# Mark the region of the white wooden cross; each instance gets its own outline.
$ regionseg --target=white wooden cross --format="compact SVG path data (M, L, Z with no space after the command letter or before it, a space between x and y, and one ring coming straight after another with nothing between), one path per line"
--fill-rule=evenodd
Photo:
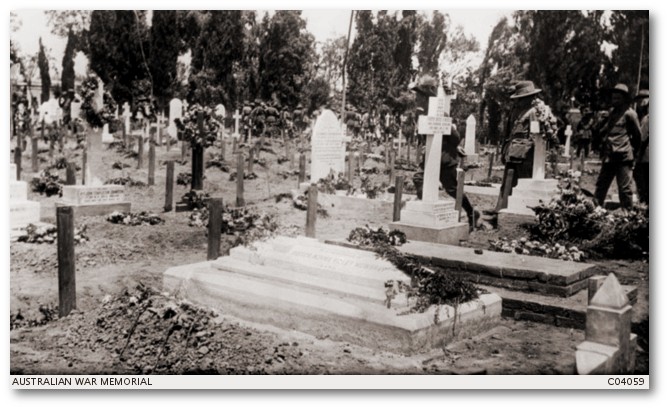
M534 143L533 168L532 179L542 180L545 179L545 167L546 145L546 141L540 131L539 121L532 120L530 123L530 133L533 137Z
M236 109L234 114L233 117L235 121L235 131L233 135L234 138L239 139L240 136L239 131L239 122L241 118L241 116L238 109Z
M426 136L425 167L423 185L423 196L422 200L425 202L434 202L438 201L438 193L441 158L441 151L443 135L450 135L452 127L452 119L449 117L451 100L456 97L453 95L446 95L440 82L438 89L438 96L429 98L428 115L421 115L418 119L418 133Z

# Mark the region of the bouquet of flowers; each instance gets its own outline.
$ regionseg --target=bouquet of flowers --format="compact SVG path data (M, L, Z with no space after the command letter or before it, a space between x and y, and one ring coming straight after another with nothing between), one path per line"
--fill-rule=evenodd
M182 140L188 141L192 147L198 145L204 148L211 147L218 138L219 124L215 117L215 113L211 108L202 106L198 104L191 104L182 119L176 119L175 121L180 133ZM201 112L203 121L202 131L198 126L198 116Z
M117 110L117 104L109 92L104 90L98 90L100 83L97 76L92 75L82 82L82 102L81 109L87 122L92 126L100 128L106 123L108 123L115 119L115 114ZM99 92L103 92L103 105L99 107L96 101L96 96Z
M536 98L531 102L534 109L535 118L539 123L542 134L545 139L552 144L558 145L557 132L557 120L549 106L545 104L543 100L539 98Z

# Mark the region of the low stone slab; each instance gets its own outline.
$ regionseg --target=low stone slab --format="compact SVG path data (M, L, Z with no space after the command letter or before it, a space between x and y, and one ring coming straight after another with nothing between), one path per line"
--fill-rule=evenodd
M27 195L28 191L27 182L19 181L10 181L10 201L24 201L28 199Z
M469 240L469 225L466 223L457 223L451 226L443 228L437 228L418 226L407 223L401 222L389 222L389 229L394 229L404 232L408 240L416 241L455 245L463 241Z
M498 197L500 192L501 184L492 184L492 186L483 186L469 185L465 184L464 190L466 194L471 194L476 195L487 196Z
M485 331L498 324L501 316L501 298L494 294L485 294L475 301L459 305L457 310L449 306L434 306L423 313L410 313L410 307L405 297L395 297L388 306L383 283L400 278L405 282L409 281L408 277L396 269L393 273L386 269L387 261L377 259L375 254L321 243L308 239L279 238L265 243L256 243L253 249L238 247L231 250L231 254L214 261L170 268L163 275L164 289L202 305L218 309L222 312L245 320L308 333L320 338L353 343L384 351L415 354ZM278 265L275 258L277 253L282 254L287 264ZM322 259L299 255L302 253L327 257ZM361 268L377 263L378 268ZM357 260L360 265L350 265Z
M394 196L391 194L385 193L374 199L370 199L361 195L348 196L344 190L335 194L325 194L319 191L318 200L320 205L327 209L332 207L355 212L360 211L367 211L372 210L379 213L387 214L389 218L393 216ZM402 206L403 208L408 201L416 200L416 195L403 195ZM303 194L304 190L293 190L292 194L294 198Z
M113 203L93 204L75 205L64 202L56 202L56 207L65 206L72 207L75 217L82 216L104 216L114 212L131 212L131 202L125 202Z
M35 201L21 200L10 200L10 229L19 229L24 227L31 223L35 224L40 221L40 203Z
M475 249L463 247L448 245L415 241L411 241L397 248L403 252L416 256L425 263L438 267L445 268L469 275L477 282L526 291L539 292L547 294L565 297L575 293L587 287L587 278L597 274L597 267L591 264L574 262L508 253L485 251L480 254L475 254Z

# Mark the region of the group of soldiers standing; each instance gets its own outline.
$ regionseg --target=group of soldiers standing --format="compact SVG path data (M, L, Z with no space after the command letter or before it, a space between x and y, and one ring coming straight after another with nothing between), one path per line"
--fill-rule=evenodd
M258 136L264 136L272 138L277 138L281 136L291 139L302 135L310 121L308 114L300 102L294 109L280 105L277 101L268 103L258 100L251 102L245 101L241 110L242 132L242 136L246 139L252 134Z

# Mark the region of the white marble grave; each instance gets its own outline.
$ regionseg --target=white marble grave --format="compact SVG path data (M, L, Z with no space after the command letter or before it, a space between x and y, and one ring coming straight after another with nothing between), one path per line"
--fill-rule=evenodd
M321 179L327 177L332 170L336 174L344 172L345 166L345 143L341 126L335 114L329 110L324 110L317 119L314 128L311 141L311 168L310 179L311 183L316 183Z
M475 139L476 131L476 119L473 114L469 114L471 115L467 118L466 125L465 139L464 150L466 155L466 159L465 159L468 164L474 164L478 162L478 155L476 152L476 143Z
M251 247L238 247L231 249L230 255L211 261L169 268L163 275L163 286L165 290L202 305L218 309L224 314L249 321L302 332L336 341L349 342L383 351L413 354L439 347L449 342L478 334L498 324L501 316L501 298L495 294L484 294L477 300L458 306L457 310L450 306L433 306L423 313L410 313L412 299L408 300L405 293L398 291L400 282L408 286L411 280L389 262L370 252L328 244L304 237L276 237L265 242L257 242ZM435 314L440 318L435 325ZM386 288L388 281L394 284Z
M173 98L169 104L169 116L168 121L167 134L172 138L177 138L177 127L174 121L182 118L184 109L183 102L177 98Z

